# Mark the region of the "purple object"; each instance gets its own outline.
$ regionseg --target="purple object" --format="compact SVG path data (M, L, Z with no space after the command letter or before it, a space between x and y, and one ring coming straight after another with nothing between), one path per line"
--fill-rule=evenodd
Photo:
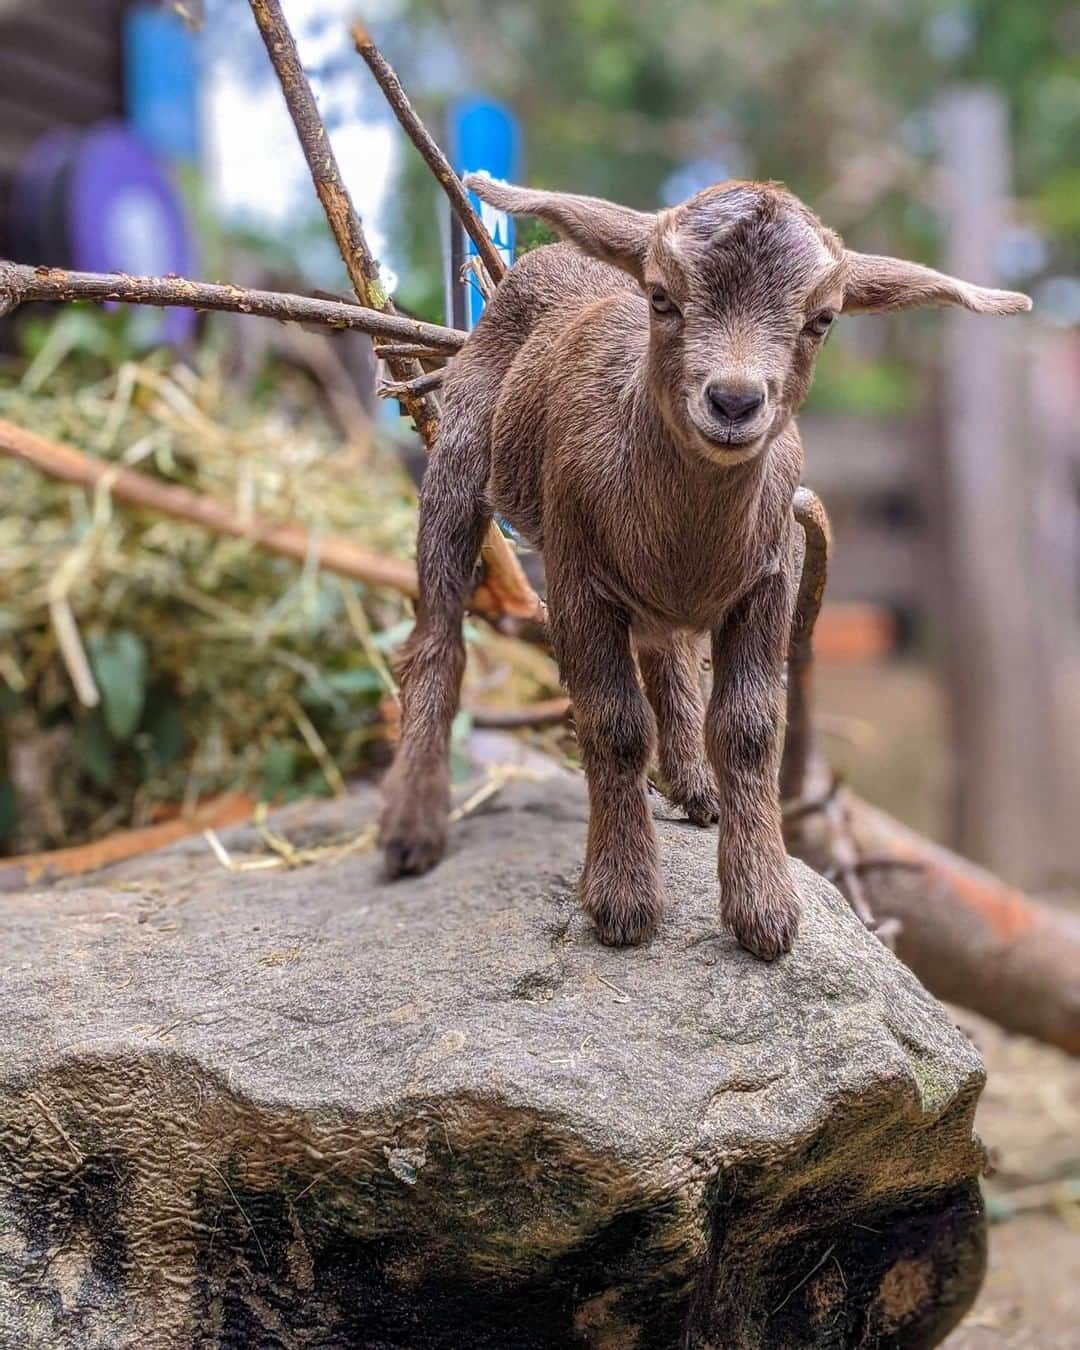
M95 272L124 272L143 275L191 274L193 250L182 207L177 193L153 157L121 122L102 123L85 134L71 166L67 197L67 227L71 268ZM170 309L159 312L148 310L137 311L138 336L142 341L182 343L193 335L197 318L192 310Z
M66 220L63 202L68 170L79 145L80 135L72 128L58 127L47 132L35 141L20 162L13 177L9 213L9 223L13 258L18 262L62 266L68 263Z

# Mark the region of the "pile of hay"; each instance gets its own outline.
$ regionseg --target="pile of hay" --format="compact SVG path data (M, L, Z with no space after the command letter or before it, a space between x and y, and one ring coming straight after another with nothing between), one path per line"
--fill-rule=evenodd
M305 567L187 524L117 506L103 490L93 494L52 480L26 464L0 456L0 498L9 505L0 524L0 853L55 848L161 818L217 793L239 789L264 800L341 790L343 779L386 757L389 654L408 629L411 605L393 593L375 593L319 570L315 554ZM274 361L240 392L226 373L228 352L220 341L205 344L188 364L161 353L136 363L41 351L30 365L0 372L0 416L57 440L235 504L235 512L302 524L316 536L344 535L372 550L407 558L414 548L415 494L392 451L374 442L344 444L315 382L297 368ZM473 676L483 685L506 684L506 644L473 630L486 649ZM551 677L536 662L511 698L543 693ZM79 647L86 657L91 688L77 676Z

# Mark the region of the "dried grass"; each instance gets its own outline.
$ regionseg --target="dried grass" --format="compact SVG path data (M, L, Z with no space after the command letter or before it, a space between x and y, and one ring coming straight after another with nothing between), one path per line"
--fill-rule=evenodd
M315 556L302 566L186 524L117 506L103 489L91 494L49 479L27 465L0 456L0 497L9 505L0 526L0 851L19 852L70 845L122 826L141 826L222 791L239 789L270 800L343 790L345 778L370 767L388 733L379 711L394 688L388 657L409 626L410 605L394 593L373 593L320 570ZM0 416L62 442L233 503L236 513L301 524L316 536L343 535L389 556L410 557L415 544L415 494L390 448L343 443L318 388L304 372L272 363L241 394L228 372L228 351L205 343L189 365L158 354L141 361L104 362L60 351L50 336L28 369L0 373ZM508 661L506 644L472 629L472 679L514 701L553 691L553 667L538 667L534 654Z

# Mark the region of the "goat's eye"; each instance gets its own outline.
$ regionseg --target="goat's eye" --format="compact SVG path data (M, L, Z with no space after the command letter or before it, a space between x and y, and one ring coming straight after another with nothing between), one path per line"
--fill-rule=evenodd
M675 311L675 307L670 297L662 287L653 287L650 292L650 301L653 311L659 314L667 314Z
M813 317L804 327L804 332L814 336L820 337L826 334L836 318L835 312L825 309Z

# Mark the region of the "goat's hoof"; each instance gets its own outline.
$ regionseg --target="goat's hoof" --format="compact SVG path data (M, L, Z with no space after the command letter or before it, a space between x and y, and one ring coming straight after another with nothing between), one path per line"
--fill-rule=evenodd
M447 836L445 825L437 822L423 821L404 826L391 827L384 825L381 836L385 873L391 879L407 875L419 875L428 871L440 861L445 851Z
M720 815L719 804L715 795L709 792L689 796L676 804L683 810L691 823L700 827L707 828L717 823Z
M764 961L772 961L790 952L798 932L801 904L798 892L793 883L786 879L752 892L748 887L740 893L725 895L723 906L725 920L741 946Z
M684 812L689 821L695 825L706 828L716 823L720 816L719 794L713 777L704 765L694 766L690 765L668 782L661 778L660 787L669 803L678 810Z
M649 939L655 931L664 908L664 894L658 879L654 878L644 882L640 879L610 878L587 874L582 883L582 899L586 910L593 920L599 941L608 946L637 946Z

